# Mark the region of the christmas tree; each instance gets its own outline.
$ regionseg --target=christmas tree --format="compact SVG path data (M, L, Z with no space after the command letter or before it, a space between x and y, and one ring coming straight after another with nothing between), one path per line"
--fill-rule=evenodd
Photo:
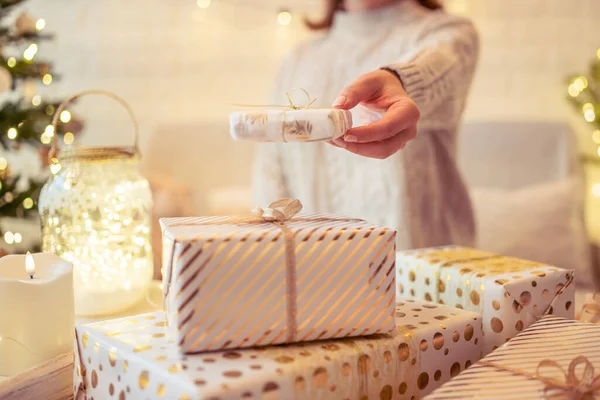
M1 253L20 252L27 250L34 251L39 250L39 228L21 233L6 226L8 221L19 219L31 221L32 226L38 226L37 205L38 195L50 172L48 168L48 156L49 146L55 135L66 144L72 143L76 134L81 131L82 125L66 110L60 116L61 123L55 133L51 123L52 117L60 102L45 99L36 92L38 87L52 84L57 78L49 62L37 59L38 46L52 39L52 35L44 33L45 19L33 19L27 12L21 11L21 4L26 0L0 0L0 97L0 179L0 235L4 240ZM25 235L37 236L26 239Z
M599 146L597 150L598 156L600 156L600 117L598 116L600 112L600 49L597 50L596 58L591 62L588 73L581 75L571 76L568 81L568 99L582 115L585 121L593 127L592 139L595 144ZM597 160L589 160L594 162Z

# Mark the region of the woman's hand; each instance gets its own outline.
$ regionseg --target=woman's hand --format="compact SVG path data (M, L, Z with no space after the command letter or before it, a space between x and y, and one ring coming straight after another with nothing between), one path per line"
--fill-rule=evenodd
M416 125L421 115L416 105L405 91L400 81L393 73L383 70L378 70L361 76L342 91L332 106L337 108L349 110L360 104L370 109L383 111L384 115L380 120L369 125L352 128L342 137L334 140L332 144L359 155L372 158L384 159L394 154L405 146L407 142L415 138L417 133Z

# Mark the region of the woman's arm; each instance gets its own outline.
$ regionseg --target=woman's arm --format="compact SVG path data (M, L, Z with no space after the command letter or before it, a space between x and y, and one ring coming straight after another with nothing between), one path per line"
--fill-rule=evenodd
M407 94L417 104L422 116L426 116L433 111L443 102L453 96L464 96L471 82L479 53L479 42L477 32L470 21L441 14L440 16L446 20L435 24L420 37L419 44L420 50L409 62L389 65L386 67L397 73Z
M421 116L427 116L454 96L466 96L474 71L478 54L478 35L472 24L467 20L440 13L438 21L432 20L431 28L424 31L417 43L418 52L407 62L390 65L381 70L368 73L358 78L341 92L333 106L344 109L350 109L360 104L370 108L386 111L380 121L371 124L350 129L344 137L333 141L335 145L357 154L373 158L386 158L394 154L417 135L417 124Z

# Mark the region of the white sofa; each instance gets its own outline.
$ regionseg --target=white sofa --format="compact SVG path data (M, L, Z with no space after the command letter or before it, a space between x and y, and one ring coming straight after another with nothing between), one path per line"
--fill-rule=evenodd
M459 162L470 190L478 226L478 247L503 254L550 263L560 267L576 269L577 285L592 285L594 278L591 268L590 249L584 224L583 208L584 190L583 181L578 161L574 134L567 124L546 122L482 122L465 124L461 133L459 145Z

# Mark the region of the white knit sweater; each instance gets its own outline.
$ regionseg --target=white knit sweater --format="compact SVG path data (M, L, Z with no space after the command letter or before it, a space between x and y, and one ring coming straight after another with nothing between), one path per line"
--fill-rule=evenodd
M406 91L419 107L421 114L417 137L402 150L386 160L366 159L325 143L261 144L258 149L254 172L254 190L256 204L265 205L277 198L288 197L301 199L307 212L328 212L362 218L398 230L398 247L402 249L451 244L472 245L474 240L474 222L469 197L456 164L457 131L474 71L478 53L478 36L470 21L439 11L426 10L412 0L402 0L390 6L363 13L338 12L332 29L324 36L298 47L288 56L276 80L274 104L285 104L285 92L292 88L305 88L317 101L314 106L329 107L342 89L361 74L386 66L394 68L401 77Z

